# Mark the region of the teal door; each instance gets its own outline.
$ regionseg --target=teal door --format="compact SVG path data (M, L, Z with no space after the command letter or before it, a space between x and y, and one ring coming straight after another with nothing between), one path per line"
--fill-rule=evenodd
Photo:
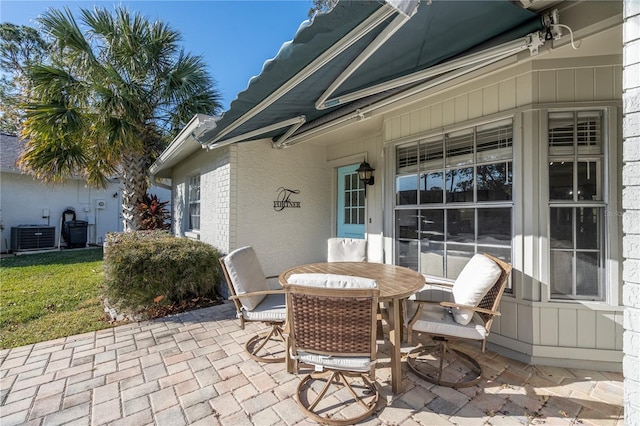
M363 183L358 178L357 170L359 163L354 165L344 166L337 169L338 178L337 199L337 237L348 238L355 238L364 239L365 227L365 192Z

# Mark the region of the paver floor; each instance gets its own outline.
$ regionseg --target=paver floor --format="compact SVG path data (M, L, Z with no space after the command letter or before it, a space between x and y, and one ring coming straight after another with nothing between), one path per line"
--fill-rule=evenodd
M221 305L172 316L0 351L0 424L55 425L59 424L168 425L196 424L217 425L300 425L310 423L300 412L293 397L300 377L286 372L283 364L260 364L248 358L244 351L244 342L261 328L251 323L244 331L239 328L232 304ZM457 390L433 385L418 378L403 365L404 394L391 395L388 347L381 343L376 377L382 388L383 400L377 413L363 424L372 425L471 425L586 424L609 425L624 424L622 374L526 365L489 351L481 353L477 347L467 346L464 350L473 352L484 368L485 378L476 386Z

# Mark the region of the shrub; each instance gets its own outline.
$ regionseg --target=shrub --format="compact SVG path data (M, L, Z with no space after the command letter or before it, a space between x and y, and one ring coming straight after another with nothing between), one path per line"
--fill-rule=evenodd
M165 230L170 228L170 213L166 206L168 205L169 201L159 202L157 195L149 194L145 194L142 200L140 200L136 206L136 211L140 219L140 230Z
M219 279L219 254L215 248L203 242L182 238L177 238L164 231L139 231L127 233L107 233L104 256L106 295L111 303L123 309L138 310L161 300L166 304L178 303L195 298L217 299L215 286Z

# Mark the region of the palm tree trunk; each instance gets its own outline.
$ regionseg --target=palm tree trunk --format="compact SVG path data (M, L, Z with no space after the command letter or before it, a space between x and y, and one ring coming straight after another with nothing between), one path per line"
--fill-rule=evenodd
M122 198L123 218L124 232L131 232L139 229L139 215L134 211L140 199L142 200L147 191L148 185L146 173L146 155L142 154L131 153L123 156L121 183L123 184L123 194Z

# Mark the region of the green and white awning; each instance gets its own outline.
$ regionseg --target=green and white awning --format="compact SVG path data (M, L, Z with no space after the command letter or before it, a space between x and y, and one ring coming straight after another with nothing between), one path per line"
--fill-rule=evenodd
M407 0L391 0L387 2L343 0L332 10L302 24L293 40L283 45L275 58L266 62L261 73L251 79L246 90L240 93L213 128L209 128L197 137L207 148L266 137L272 138L276 146L284 146L292 135L306 131L318 123L352 112L385 98L429 81L435 83L472 71L526 49L536 52L539 45L545 43L540 16L505 0L477 1L437 0L429 1Z

